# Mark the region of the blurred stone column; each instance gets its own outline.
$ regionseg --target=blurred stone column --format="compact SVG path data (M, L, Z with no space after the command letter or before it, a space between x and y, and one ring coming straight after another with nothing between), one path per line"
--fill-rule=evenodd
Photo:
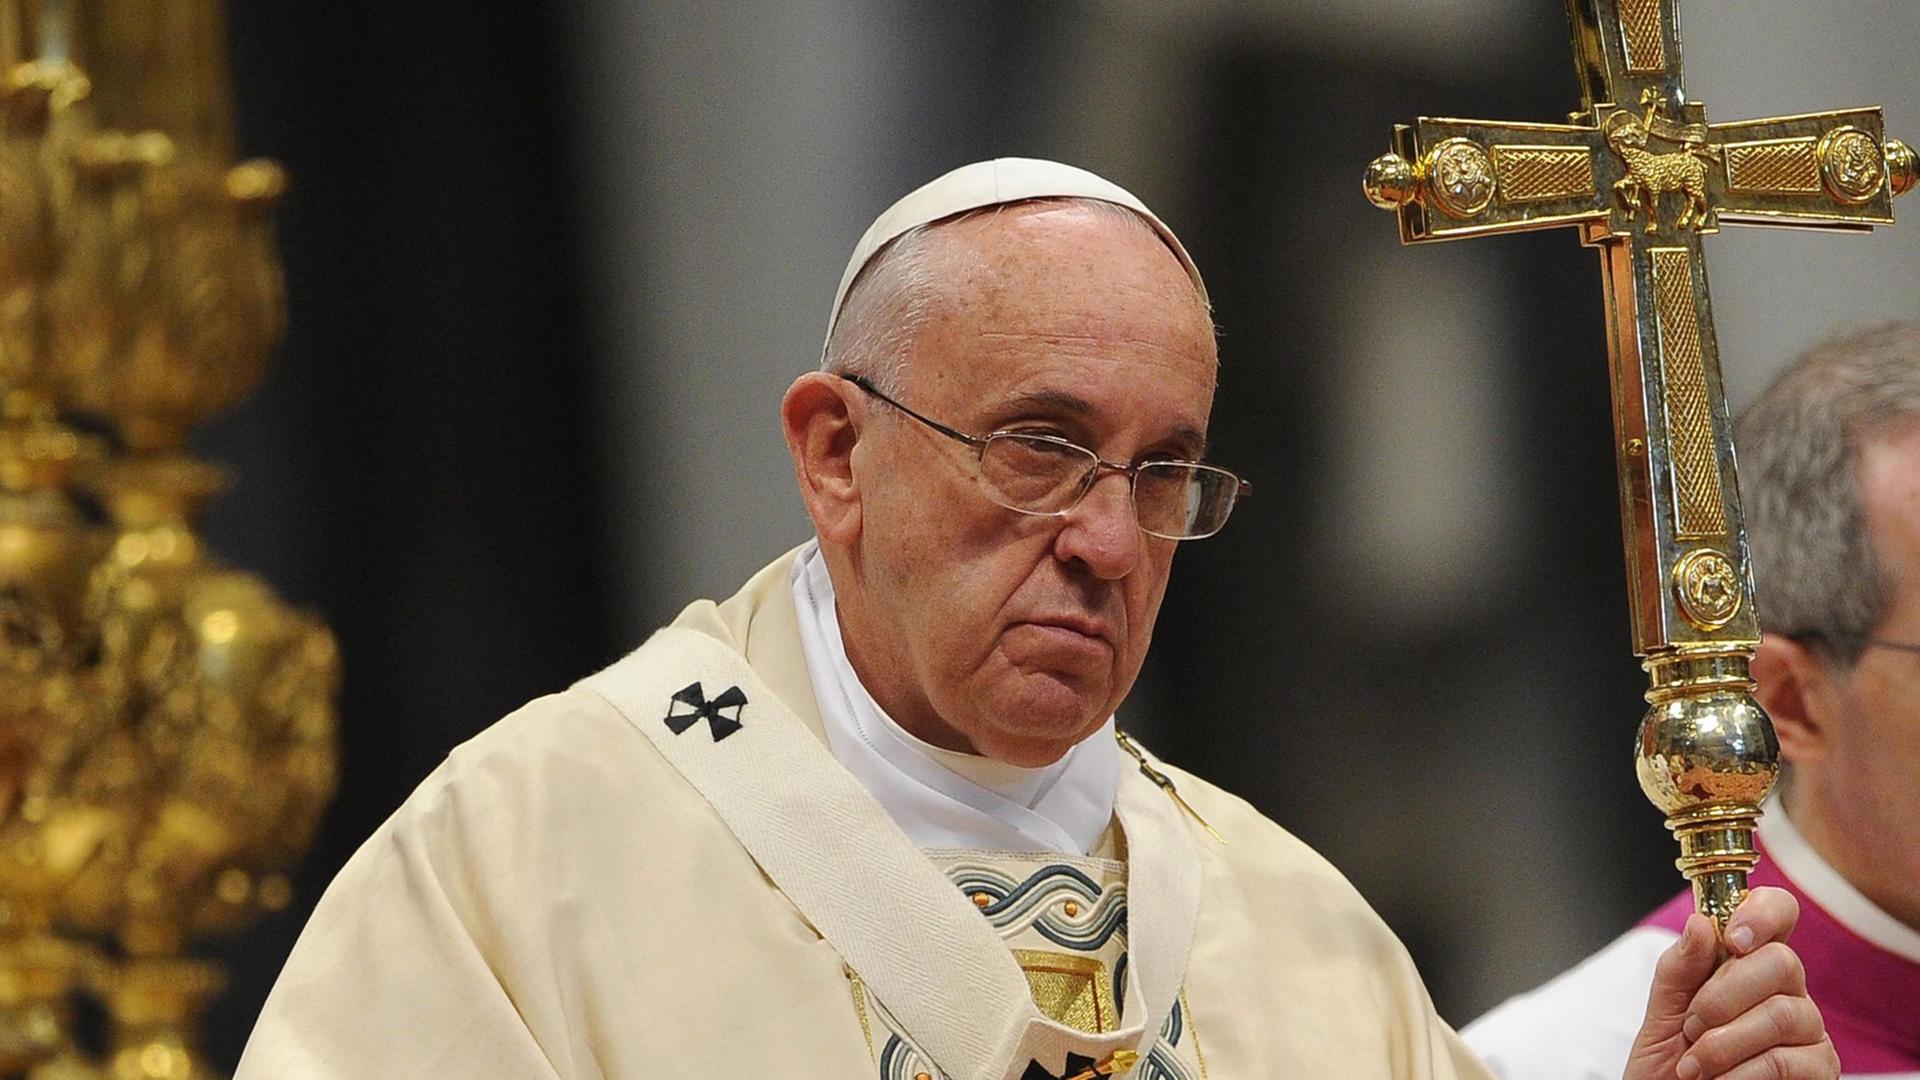
M780 550L811 535L778 432L777 403L787 381L816 364L838 268L871 213L910 183L894 169L900 142L918 137L894 112L910 95L918 57L898 53L900 7L880 0L850 0L831 9L758 0L739 5L645 5L587 0L575 23L583 63L588 220L603 223L588 252L600 269L592 284L613 490L607 496L622 539L617 579L628 602L626 628L634 642L696 596L724 596Z

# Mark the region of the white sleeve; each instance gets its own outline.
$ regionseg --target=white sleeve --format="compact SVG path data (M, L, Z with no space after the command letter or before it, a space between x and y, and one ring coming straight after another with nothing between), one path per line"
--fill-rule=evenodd
M1633 929L1573 968L1537 988L1510 999L1466 1027L1461 1035L1502 1080L1620 1080L1633 1042L1642 1022L1656 962L1678 936L1666 929L1642 927Z

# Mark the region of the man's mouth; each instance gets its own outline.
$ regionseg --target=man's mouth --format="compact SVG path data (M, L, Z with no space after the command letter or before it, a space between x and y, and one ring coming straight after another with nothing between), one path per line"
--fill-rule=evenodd
M1078 614L1041 615L1024 621L1025 625L1035 628L1063 644L1083 646L1094 644L1110 648L1114 647L1114 635L1111 625L1103 620Z

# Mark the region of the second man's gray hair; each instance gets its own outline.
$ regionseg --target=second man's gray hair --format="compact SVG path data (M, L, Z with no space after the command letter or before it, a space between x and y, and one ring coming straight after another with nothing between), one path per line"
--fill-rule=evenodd
M1897 321L1830 337L1801 354L1741 415L1734 428L1740 481L1760 595L1759 612L1765 630L1800 639L1843 670L1852 667L1892 602L1894 583L1872 543L1856 467L1863 445L1920 423L1920 321Z

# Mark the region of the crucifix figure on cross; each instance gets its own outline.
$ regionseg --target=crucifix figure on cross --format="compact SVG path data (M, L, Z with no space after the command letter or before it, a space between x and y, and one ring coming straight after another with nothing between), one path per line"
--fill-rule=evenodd
M1699 909L1723 924L1746 892L1759 807L1776 779L1778 749L1769 721L1753 698L1748 665L1760 631L1700 237L1730 223L1859 231L1893 223L1891 200L1920 184L1920 167L1910 146L1884 137L1881 109L1870 107L1728 123L1708 123L1703 105L1684 96L1677 0L1567 0L1584 108L1565 125L1426 117L1394 128L1392 152L1370 163L1363 187L1374 205L1397 212L1402 240L1409 244L1572 225L1602 254L1623 524L1635 648L1650 676L1649 709L1639 731L1637 767L1642 788L1667 816Z

